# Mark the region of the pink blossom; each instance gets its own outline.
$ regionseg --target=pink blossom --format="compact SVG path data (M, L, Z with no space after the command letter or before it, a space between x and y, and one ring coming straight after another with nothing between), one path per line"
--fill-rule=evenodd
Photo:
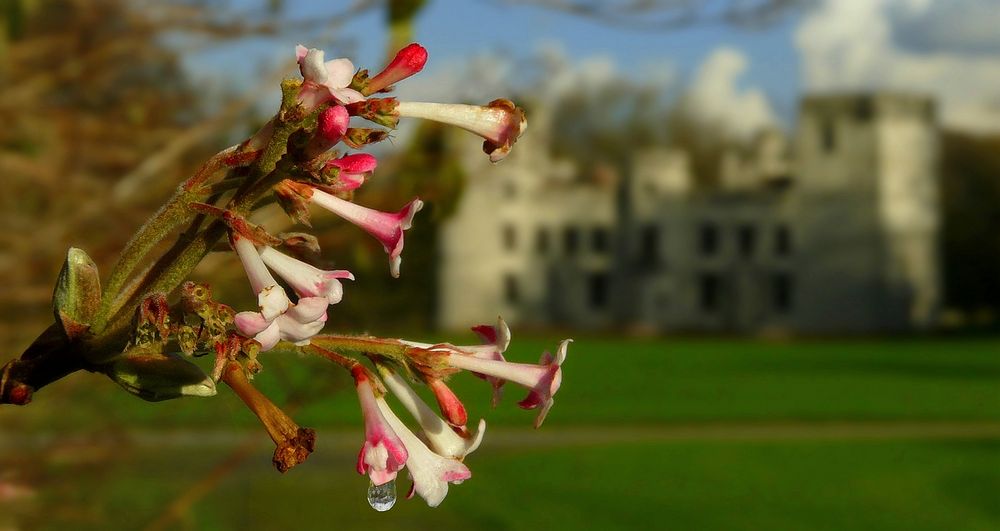
M404 243L403 232L411 227L414 215L423 207L423 201L415 199L409 203L401 210L395 213L387 213L367 208L337 197L318 189L314 189L310 199L314 203L362 228L381 242L390 259L390 272L393 277L398 277L402 251Z
M386 421L399 436L408 451L406 466L413 481L412 491L424 498L430 507L437 507L446 497L450 483L458 484L472 476L471 471L460 461L439 455L428 448L391 410L384 400L378 402Z
M358 366L352 371L354 376L356 388L365 424L365 441L358 456L357 469L360 475L368 474L374 485L381 485L395 479L398 472L404 467L408 460L408 450L384 414L389 409L384 400L375 396L369 377L362 367Z
M270 350L281 340L291 341L297 344L304 344L324 327L327 319L326 310L329 304L329 293L324 293L320 296L301 296L296 305L292 303L283 289L276 282L253 243L249 240L234 234L232 239L234 248L240 258L254 291L258 296L259 311L255 312L241 312L235 315L234 323L240 333L247 337L251 337L260 343L262 351Z
M354 65L350 60L343 58L324 61L324 51L316 49L309 49L299 44L296 48L296 54L301 73L304 79L299 98L300 103L308 109L314 109L325 103L332 101L343 104L352 103L365 100L364 96L355 90L349 88L355 73Z
M572 340L567 339L561 342L554 357L547 352L542 355L538 365L509 362L478 358L454 350L447 355L447 363L453 367L504 379L521 385L529 389L529 395L517 405L525 409L540 409L534 424L536 428L541 425L554 402L553 397L561 385L561 366L566 357L568 345Z
M383 380L386 386L420 424L425 440L430 448L439 455L460 460L477 449L481 442L485 433L486 425L485 420L480 419L476 432L461 435L433 411L407 383L400 375L387 371L383 371Z
M400 117L411 117L431 120L459 127L484 138L483 150L490 156L491 162L497 162L505 157L528 125L522 110L508 100L498 99L485 106L415 102L399 102L395 110Z
M308 297L299 299L298 303L292 305L283 313L269 321L259 312L240 312L236 314L234 321L239 332L245 336L255 338L261 345L261 351L271 350L281 340L289 341L301 345L308 344L308 340L322 330L327 320L326 309L329 303L325 297Z
M327 169L332 168L336 168L338 172L337 176L338 180L338 188L343 191L348 191L356 189L362 185L375 169L377 165L377 160L374 156L364 153L357 153L348 155L328 161L325 166Z
M265 247L259 252L260 257L265 264L287 282L301 298L320 297L325 298L329 304L338 304L342 299L344 289L339 279L347 279L354 280L353 274L345 270L335 270L331 271L323 270L297 259L282 253L270 247Z

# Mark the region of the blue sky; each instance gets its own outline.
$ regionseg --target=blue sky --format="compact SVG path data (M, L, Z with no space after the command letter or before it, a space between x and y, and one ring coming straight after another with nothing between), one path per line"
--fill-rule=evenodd
M543 46L557 45L571 64L583 65L598 58L612 63L617 73L634 78L649 78L661 70L671 70L674 84L704 94L702 106L713 111L717 118L735 124L756 116L755 122L791 125L800 92L809 91L890 89L928 94L939 100L943 122L952 127L981 131L1000 131L1000 31L1000 13L995 0L817 0L812 8L793 13L775 24L755 31L715 24L665 31L643 31L612 26L588 19L530 6L504 6L488 0L431 0L416 21L416 39L429 49L431 60L421 78L428 79L476 55L492 54L521 59L532 56ZM188 63L197 74L248 81L261 65L289 58L296 42L324 48L322 35L293 35L281 40L264 40L232 46L188 58ZM328 51L330 56L347 55L358 65L376 70L382 65L386 35L382 10L374 10L350 21L340 30L343 36L353 37L354 48ZM352 2L287 0L290 18L328 17ZM258 6L262 0L232 0L234 6Z

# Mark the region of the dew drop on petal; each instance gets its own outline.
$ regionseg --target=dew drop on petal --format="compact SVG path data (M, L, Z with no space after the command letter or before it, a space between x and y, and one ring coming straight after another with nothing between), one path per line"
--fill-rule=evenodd
M387 511L393 507L396 501L396 495L395 480L377 486L371 483L368 490L367 497L370 506L377 511L383 512Z

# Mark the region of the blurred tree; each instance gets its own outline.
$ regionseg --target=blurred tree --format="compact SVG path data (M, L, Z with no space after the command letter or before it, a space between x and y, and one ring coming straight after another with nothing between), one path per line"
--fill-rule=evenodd
M205 106L205 87L196 86L185 76L179 57L235 40L295 32L300 36L344 24L354 16L381 4L376 0L353 2L336 16L289 19L280 0L240 11L222 0L191 0L166 3L130 0L3 0L0 10L0 134L0 173L4 190L0 200L0 273L6 281L0 313L0 345L15 351L32 337L37 327L26 324L46 319L51 287L68 246L83 245L105 272L131 232L203 158L223 147L232 135L231 128L249 129L259 120L252 107L263 90L274 91L280 75L292 69L291 61L263 79L257 91L241 86L222 87L238 96L225 97L222 105Z
M815 0L496 0L500 3L510 5L528 5L563 11L605 23L640 30L659 31L676 29L693 25L722 23L746 27L758 27L776 22L793 11L814 4Z

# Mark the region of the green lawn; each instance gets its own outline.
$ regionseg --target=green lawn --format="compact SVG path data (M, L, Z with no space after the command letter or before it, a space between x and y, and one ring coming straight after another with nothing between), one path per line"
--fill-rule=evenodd
M754 341L684 340L635 340L578 338L569 351L563 383L546 425L666 423L677 421L757 420L935 420L1000 420L1000 340L858 341L769 343ZM59 412L57 416L43 415L45 424L68 428L88 424L95 415L112 415L125 426L251 426L255 421L224 387L218 397L147 404L125 394L98 375L80 374L39 393L33 408ZM305 407L295 417L309 426L357 424L361 417L346 373L321 359L278 357L265 360L265 370L255 382L280 405L293 393L304 398ZM525 391L508 384L503 405L490 411L488 385L463 373L451 380L473 416L484 415L492 425L528 426L534 414L516 408ZM508 354L509 360L534 361L545 348L554 348L557 339L516 338ZM6 421L32 422L29 411L0 411L0 426Z
M848 434L843 438L692 439L642 443L630 430L710 423L801 425L830 421L877 423L955 421L1000 422L1000 339L878 341L786 342L577 338L564 368L564 382L542 434L553 435L543 447L510 442L511 428L528 428L533 415L515 407L523 392L510 385L504 404L494 412L488 409L489 390L483 382L463 374L453 381L473 416L485 414L493 430L508 436L491 438L468 460L475 477L453 489L441 507L429 510L420 500L402 501L388 514L376 514L363 502L367 482L352 471L361 431L343 430L359 422L356 399L343 372L318 359L265 359L266 369L256 380L278 403L305 398L295 418L320 430L317 452L304 465L281 477L270 468L265 435L257 452L198 503L180 528L201 529L526 529L908 529L1000 529L1000 437L921 439L919 435L871 441ZM43 491L29 529L141 529L232 450L218 446L159 447L99 444L115 457L87 460L93 449L48 450L47 467L28 463ZM80 374L41 392L29 408L0 410L0 428L54 436L56 447L65 432L174 429L256 429L255 419L223 388L217 398L147 404L127 396L96 375ZM508 359L533 361L544 348L554 348L557 338L516 338ZM611 441L565 440L580 426L619 434Z
M321 453L303 467L281 476L266 467L267 454L256 454L199 504L187 521L192 529L331 529L344 530L404 529L440 531L470 529L535 530L539 529L818 530L872 529L881 530L999 529L1000 519L1000 442L795 442L630 444L559 449L485 450L472 458L474 478L453 488L442 506L430 510L419 499L399 501L390 513L375 513L363 502L366 480L353 474L351 455ZM52 505L63 508L46 517L45 529L138 529L154 520L171 498L184 492L219 457L213 452L179 453L131 455L105 474L74 478L71 495L65 486Z

